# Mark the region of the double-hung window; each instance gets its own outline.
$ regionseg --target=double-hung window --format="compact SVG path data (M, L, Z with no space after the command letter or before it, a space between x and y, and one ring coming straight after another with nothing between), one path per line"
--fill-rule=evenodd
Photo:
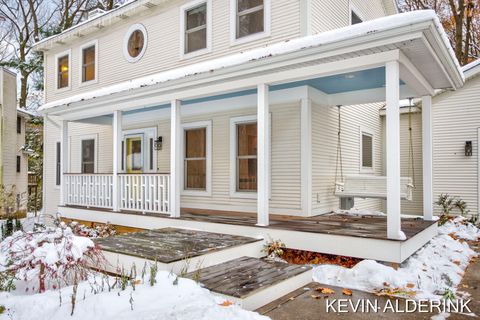
M70 57L69 53L64 53L66 54L59 55L57 58L57 89L61 89L68 88L70 85Z
M81 48L81 83L95 81L97 77L97 48L96 41L95 43L87 44Z
M369 132L361 131L361 171L366 172L372 172L373 170L374 155L373 148L373 136L374 135Z
M236 42L248 39L269 35L270 23L270 0L231 0L232 10L232 21L231 25L232 31L231 37L233 42Z
M184 132L184 193L192 192L198 194L199 192L207 194L210 192L211 152L211 121L203 121L201 122L183 124Z
M249 192L257 190L257 122L248 122L246 123L240 123L236 124L237 148L236 161L237 173L236 178L237 192Z
M182 50L181 54L190 56L208 52L211 47L211 0L196 0L181 7L181 29L182 33L181 38Z

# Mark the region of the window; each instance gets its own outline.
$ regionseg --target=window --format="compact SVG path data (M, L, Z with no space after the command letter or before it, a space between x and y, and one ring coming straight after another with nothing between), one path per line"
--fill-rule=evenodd
M17 116L17 133L20 134L21 134L22 130L21 131L22 125L22 118L19 116Z
M87 47L81 49L82 60L81 73L81 82L87 82L92 81L96 79L96 45L94 44Z
M201 128L185 129L185 145L184 184L184 190L206 190L206 131L207 131L205 127Z
M81 172L84 173L95 173L95 139L86 139L81 141L81 153L82 151L81 160Z
M373 135L369 133L365 132L361 132L361 166L363 170L373 170Z
M16 172L19 173L21 172L21 156L17 156L16 159Z
M362 23L363 21L352 9L351 12L351 25L358 24L358 23Z
M130 27L125 36L124 41L124 55L128 62L135 62L142 58L145 52L147 45L147 33L145 27L141 24L135 24Z
M70 65L69 62L69 54L65 54L57 58L57 88L59 89L68 88L69 86Z
M58 142L56 144L56 184L58 187L61 183L61 144L62 143Z
M199 6L186 11L185 12L185 53L188 53L207 48L207 5L208 4L204 3Z
M270 0L231 0L234 20L233 26L234 30L234 40L245 38L254 35L269 35L269 16Z
M237 173L236 178L236 192L253 191L257 191L257 122L251 122L249 123L240 123L236 124L236 139L237 137L236 145L237 149L236 160Z

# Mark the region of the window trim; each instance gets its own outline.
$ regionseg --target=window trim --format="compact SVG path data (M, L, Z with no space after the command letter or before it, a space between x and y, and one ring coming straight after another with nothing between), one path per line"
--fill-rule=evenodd
M88 140L94 140L94 173L98 173L98 152L99 148L98 143L98 134L92 134L88 135L84 135L80 136L80 172L83 173L83 149L82 147L83 141Z
M136 24L131 25L126 32L123 43L123 51L124 57L128 62L133 63L134 63L140 60L144 55L148 46L148 34L146 29L144 25L140 23L136 23ZM141 51L137 57L131 57L128 51L128 42L130 37L132 33L136 31L137 30L138 30L142 32L144 37L144 45Z
M181 60L195 57L209 53L212 51L212 0L196 0L187 3L180 8L180 58ZM194 8L206 3L207 16L206 23L206 48L190 52L185 52L186 36L186 21L185 16L187 11Z
M352 3L350 3L349 8L349 25L352 25L352 13L353 13L364 22L366 21L366 20L362 14L361 14L359 9Z
M67 91L71 89L72 83L72 76L71 78L72 72L71 68L72 62L71 48L67 50L56 54L55 55L55 90L58 92ZM61 88L58 87L59 84L58 79L58 59L68 55L68 86Z
M264 0L264 31L253 34L237 39L237 8L238 0L230 0L230 45L232 46L246 43L268 37L271 35L271 0Z
M360 127L359 132L360 133L359 138L359 147L360 145L359 153L360 157L359 158L359 172L362 173L369 174L373 174L375 171L375 156L376 152L375 143L375 135L373 131L368 128L362 127ZM366 135L371 136L372 140L372 167L364 167L363 164L363 135Z
M212 192L212 120L207 120L205 121L201 121L185 123L182 124L182 140L181 146L182 150L181 173L181 178L182 184L181 191L181 195L198 196L211 196ZM193 190L185 189L185 158L186 154L185 145L185 129L195 129L197 128L206 128L206 190Z
M98 40L94 40L84 44L79 47L79 86L86 86L86 85L98 83L98 55L99 57L98 50ZM94 75L94 79L92 80L87 81L83 81L83 50L93 46L95 47L95 55L94 62L95 66Z

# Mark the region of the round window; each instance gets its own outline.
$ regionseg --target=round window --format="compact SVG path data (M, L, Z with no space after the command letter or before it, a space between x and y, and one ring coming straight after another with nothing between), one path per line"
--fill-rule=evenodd
M140 24L135 24L130 27L125 37L124 42L124 54L126 59L130 62L136 62L142 57L145 52L147 44L147 35L146 30L144 26Z

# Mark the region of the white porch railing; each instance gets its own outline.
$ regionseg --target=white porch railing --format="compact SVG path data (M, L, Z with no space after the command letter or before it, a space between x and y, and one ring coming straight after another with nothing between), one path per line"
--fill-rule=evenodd
M119 210L125 210L158 213L169 213L169 198L170 174L121 174L118 176L119 196ZM65 196L65 204L89 207L106 208L113 209L113 174L64 174L66 198Z
M65 203L69 205L75 205L91 207L108 208L113 208L113 174L65 174L64 178L66 190L65 189L66 194Z
M119 177L120 199L120 210L128 210L146 212L165 213L169 213L169 195L170 175L166 174L121 174Z

